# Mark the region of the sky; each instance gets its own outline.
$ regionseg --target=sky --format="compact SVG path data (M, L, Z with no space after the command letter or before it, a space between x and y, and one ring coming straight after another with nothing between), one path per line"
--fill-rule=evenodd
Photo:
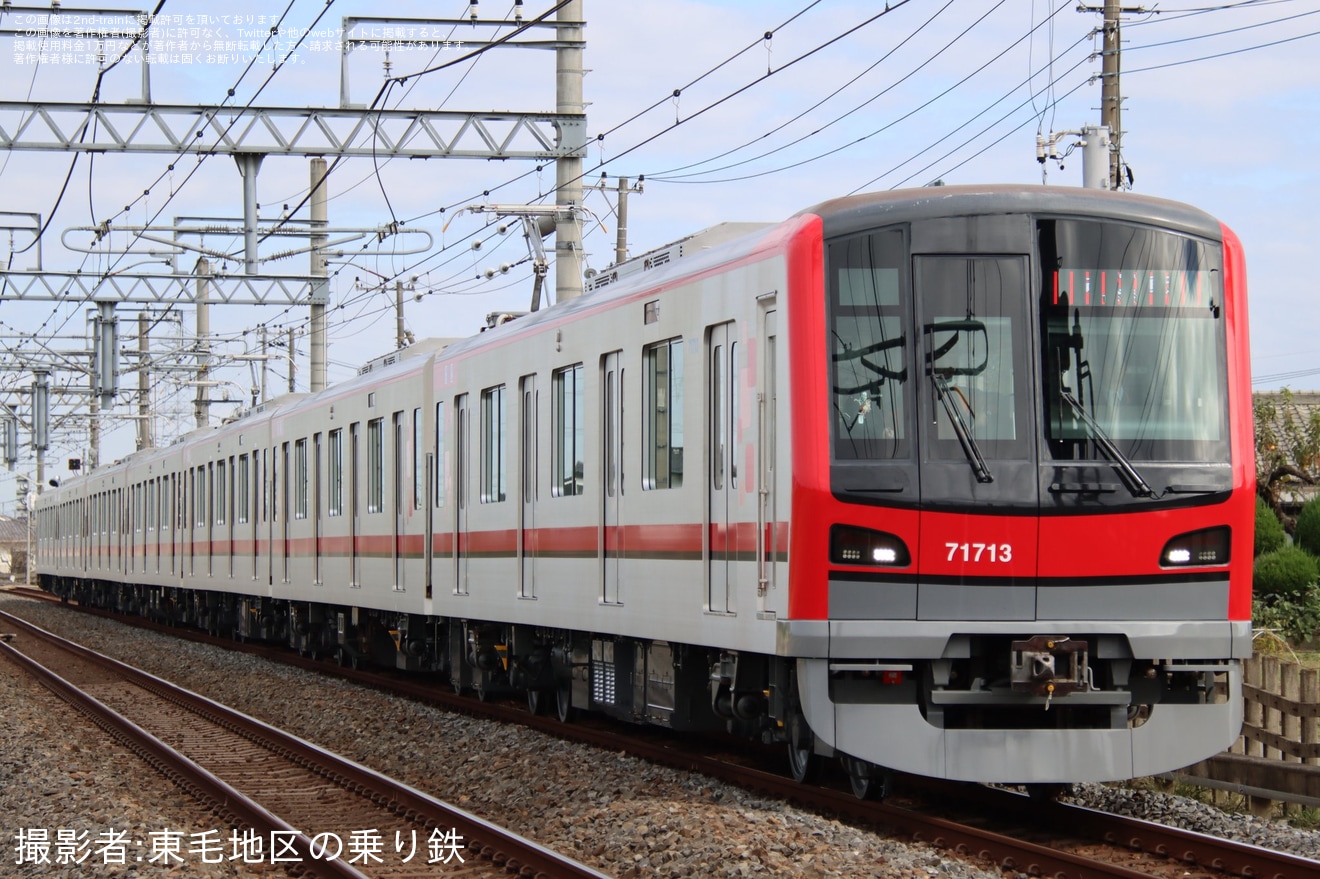
M1071 0L909 0L889 3L794 0L584 0L588 155L583 164L587 191L584 247L591 270L614 261L616 177L645 181L628 199L628 247L634 256L722 221L774 222L829 198L859 192L946 183L1082 184L1077 135L1059 137L1060 161L1037 162L1037 138L1100 123L1100 16ZM1202 5L1182 0L1124 16L1122 31L1122 153L1135 192L1192 203L1227 223L1243 241L1247 262L1255 389L1320 387L1320 311L1294 267L1314 261L1320 176L1320 0L1261 0ZM554 52L537 49L472 50L496 31L468 24L373 23L351 33L386 37L385 27L412 27L427 47L356 46L344 62L339 42L346 17L381 15L372 0L230 0L219 15L200 0L155 0L149 97L156 105L215 105L281 107L336 107L343 90L351 103L371 107L550 112L555 109ZM515 225L467 206L552 203L555 167L529 160L356 158L331 164L328 210L330 227L372 230L396 224L405 234L353 237L330 267L329 382L351 378L363 363L396 347L395 284L405 284L404 326L415 339L476 333L489 312L528 310L532 285L527 244ZM230 157L0 150L0 238L0 268L35 269L38 222L42 268L96 274L164 268L160 245L133 240L126 227L168 227L179 217L241 218L243 182ZM113 61L128 43L42 35L48 20L34 5L0 13L0 132L32 131L31 104L98 100L110 104L144 100L140 51L101 72L98 47ZM259 367L238 357L260 351L259 326L273 340L295 330L295 388L307 391L307 308L278 304L213 306L209 315L213 356L212 420L233 414L260 383ZM71 357L90 348L89 303L17 302L0 298L0 400L29 420L30 363L43 350ZM255 185L262 218L308 218L309 159L276 155L263 160ZM165 444L194 426L190 373L154 373L150 420L155 444ZM85 406L57 396L46 476L57 476L88 448ZM399 18L513 19L513 1L395 0L388 13ZM121 375L119 401L102 420L102 462L134 450L137 376ZM153 353L188 350L197 331L191 303L153 307ZM274 257L297 246L287 237L262 244L263 271L305 274L307 256ZM225 266L241 273L242 239L217 234L190 240L232 257ZM0 472L0 513L11 513L14 476L35 471L27 448L12 473ZM137 305L117 307L122 345L135 347ZM269 397L288 389L288 361L276 358L266 374ZM51 385L86 387L86 374L60 368ZM527 20L552 9L553 0L528 0L521 12ZM125 22L65 15L65 29ZM98 240L86 229L105 223L114 231ZM84 7L132 9L91 0Z

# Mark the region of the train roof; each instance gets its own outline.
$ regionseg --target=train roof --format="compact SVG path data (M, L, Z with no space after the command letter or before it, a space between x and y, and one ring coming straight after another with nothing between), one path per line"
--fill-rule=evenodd
M1218 220L1202 210L1177 202L1149 196L1074 187L999 184L985 185L936 186L865 194L828 200L800 213L822 217L824 237L830 238L854 233L880 225L944 217L995 214L1097 215L1128 222L1154 224L1214 240L1222 239L1222 228Z

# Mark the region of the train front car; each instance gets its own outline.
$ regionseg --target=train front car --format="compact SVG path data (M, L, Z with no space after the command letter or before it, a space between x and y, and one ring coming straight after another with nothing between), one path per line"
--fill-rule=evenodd
M1131 778L1182 767L1228 747L1241 728L1241 660L1249 655L1254 484L1243 260L1236 237L1207 214L1172 202L1086 190L953 187L831 201L812 210L824 243L823 272L792 299L793 495L790 617L801 708L818 752L844 754L860 794L883 767L950 779L1042 784Z

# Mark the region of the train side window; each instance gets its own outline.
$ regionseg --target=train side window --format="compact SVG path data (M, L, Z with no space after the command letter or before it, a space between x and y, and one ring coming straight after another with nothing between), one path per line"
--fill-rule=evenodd
M207 468L203 466L195 468L194 515L194 524L199 527L206 525Z
M226 517L227 487L227 480L228 472L226 462L222 460L216 463L215 482L213 493L214 503L214 516L213 521L218 525L225 525Z
M306 519L308 515L309 481L307 439L296 439L294 453L294 486L295 494L294 515L295 519Z
M910 457L910 346L907 335L910 319L905 273L906 249L903 229L890 228L829 242L827 250L833 451L836 459L897 459Z
M507 482L507 463L506 459L507 431L505 408L505 385L500 385L483 391L481 399L482 435L481 451L482 459L482 482L481 503L497 503L506 500Z
M290 443L286 442L281 444L279 451L280 463L280 471L282 481L280 485L279 504L277 511L277 518L282 518L286 523L285 532L287 536L287 524L290 512L290 495L291 489L290 485L291 463ZM287 564L287 554L283 556Z
M426 487L425 480L425 468L423 456L423 420L421 408L414 408L412 415L413 434L412 439L413 493L413 510L419 510L423 507Z
M570 496L582 494L585 474L584 451L584 420L583 365L579 364L554 371L552 378L552 455L553 459L552 496Z
M270 520L277 523L280 519L280 509L279 505L282 499L282 494L280 490L279 479L281 471L278 446L271 449L269 462L270 492Z
M643 424L644 441L643 484L644 489L680 488L683 482L684 424L683 420L684 382L683 339L675 338L646 347L643 352L644 377Z
M236 507L235 518L237 524L245 524L249 522L250 510L250 459L246 453L237 457L237 471L235 477L235 503Z
M343 515L343 442L342 429L336 429L329 432L328 469L328 516L337 517Z
M436 402L435 411L435 462L434 473L435 477L434 496L436 509L445 505L445 477L447 470L445 454L445 401Z
M729 416L730 420L729 431L730 448L729 457L729 473L730 485L733 489L738 487L737 453L741 446L741 432L739 387L742 375L739 369L738 358L741 354L737 341L730 341L728 366L729 374Z
M383 450L384 446L383 417L368 421L367 452L367 513L379 513L383 511L383 496L384 474Z

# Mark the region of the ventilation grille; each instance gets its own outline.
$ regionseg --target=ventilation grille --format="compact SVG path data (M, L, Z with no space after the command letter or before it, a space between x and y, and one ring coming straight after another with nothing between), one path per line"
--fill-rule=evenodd
M593 659L591 670L592 692L593 703L612 705L616 703L615 686L615 669L613 663Z

